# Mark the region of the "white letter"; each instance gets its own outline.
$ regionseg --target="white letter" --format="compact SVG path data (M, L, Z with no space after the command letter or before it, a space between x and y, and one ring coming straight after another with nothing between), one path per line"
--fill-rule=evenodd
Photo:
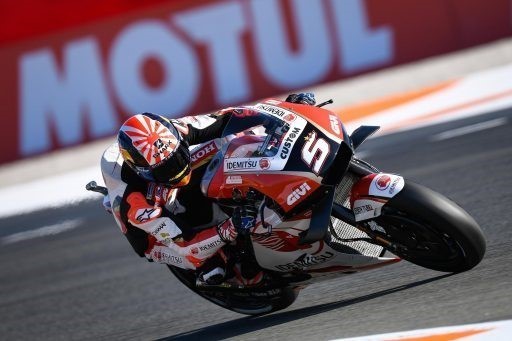
M365 7L362 0L330 0L333 8L340 49L342 71L349 72L354 72L390 62L393 58L392 30L387 26L374 29L370 29L368 25Z
M68 44L64 49L64 55L62 73L59 73L53 54L50 50L41 50L22 56L19 64L21 125L20 148L23 155L46 151L52 148L49 129L53 125L59 141L62 145L76 144L83 141L84 133L83 123L87 120L92 137L104 136L115 131L118 123L115 117L115 112L109 100L104 78L97 43L92 39L83 39Z
M111 75L114 86L121 103L127 112L134 113L142 112L171 113L175 117L180 116L196 101L199 84L199 64L193 50L183 41L171 32L169 27L155 20L138 22L124 29L113 43L109 60ZM164 83L157 89L149 88L142 76L141 67L145 59L150 57L156 58L161 64L165 70Z
M240 4L232 2L200 7L202 8L195 10L191 10L175 17L174 20L178 26L184 30L197 42L206 44L209 50L210 69L213 75L214 87L217 103L224 105L245 100L250 97L249 83L243 45L241 43L241 35L246 27Z
M255 50L261 63L262 71L275 84L284 88L297 88L312 84L325 76L332 64L332 51L326 24L326 15L321 1L301 0L289 1L293 9L293 17L295 24L295 29L298 39L300 50L295 52L289 49L289 40L285 34L286 30L284 16L281 10L280 1L272 0L252 0L250 4L254 21L254 30L256 46Z

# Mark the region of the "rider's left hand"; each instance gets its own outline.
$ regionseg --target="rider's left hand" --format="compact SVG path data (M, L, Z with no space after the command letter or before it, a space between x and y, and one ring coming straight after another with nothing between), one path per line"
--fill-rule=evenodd
M217 228L217 232L222 240L226 243L230 243L236 240L237 236L246 236L250 234L255 226L257 214L258 213L256 207L252 205L245 205L236 207L233 212L232 217L219 224Z
M301 104L311 105L315 105L316 101L315 97L313 93L300 93L298 94L291 94L287 97L285 101L287 102Z
M240 206L235 208L233 212L232 219L233 224L235 227L239 235L245 235L249 234L254 227L255 227L257 214L258 213L257 208L251 205Z

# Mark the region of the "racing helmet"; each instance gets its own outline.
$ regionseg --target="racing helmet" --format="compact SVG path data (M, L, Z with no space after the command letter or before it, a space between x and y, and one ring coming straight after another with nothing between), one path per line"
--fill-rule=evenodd
M153 182L172 187L179 187L188 184L191 175L190 156L188 145L171 121L161 116L148 113L143 113L132 116L124 122L119 131L117 139L121 155L128 166L137 174L142 178L149 182Z

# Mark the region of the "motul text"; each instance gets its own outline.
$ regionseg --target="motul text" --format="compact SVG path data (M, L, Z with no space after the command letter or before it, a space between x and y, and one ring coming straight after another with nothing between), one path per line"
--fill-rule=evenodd
M131 13L120 13L114 18L98 20L86 26L78 26L0 46L1 74L0 93L7 143L1 144L0 163L111 135L130 114L146 111L165 114L174 117L203 112L354 75L374 69L399 64L485 42L512 34L510 23L510 1L473 2L467 7L467 1L442 2L423 2L398 0L399 13L385 2L357 0L246 0L188 2L176 0ZM404 20L420 16L425 20L419 21Z
M127 114L145 111L169 114L173 117L208 108L217 108L246 101L290 88L299 88L323 80L331 74L333 67L344 72L354 72L389 63L393 57L392 30L385 26L368 28L365 3L361 0L321 2L298 0L288 2L295 15L291 27L292 33L287 32L283 2L276 0L253 0L244 2L232 1L218 2L196 8L168 13L165 17L153 16L119 26L98 27L97 35L88 33L68 41L60 41L23 52L18 60L20 132L19 145L22 156L53 149L54 135L59 145L66 146L114 133L123 118L118 116L118 109ZM294 50L289 49L288 35L300 36L300 49ZM248 57L246 47L248 35L253 46L254 57ZM333 32L326 24L331 21L339 23ZM341 55L337 57L336 45L341 49ZM212 93L211 97L205 98L206 93Z

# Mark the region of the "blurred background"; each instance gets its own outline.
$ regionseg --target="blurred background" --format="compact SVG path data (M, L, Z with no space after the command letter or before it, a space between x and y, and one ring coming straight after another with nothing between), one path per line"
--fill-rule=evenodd
M9 339L108 339L221 338L331 338L438 325L494 320L511 316L508 272L510 259L499 258L507 249L509 233L508 202L512 197L511 185L512 27L512 2L508 0L247 0L215 1L149 0L73 1L55 0L1 0L0 5L0 96L3 137L0 150L0 334ZM402 174L435 189L457 201L481 223L489 239L488 259L466 277L437 278L435 273L409 265L398 265L397 269L351 278L353 289L339 290L338 283L319 287L325 292L339 291L333 297L311 289L295 305L271 319L262 317L247 328L240 325L247 320L210 304L181 287L163 267L145 263L135 255L101 205L101 197L83 190L89 179L102 183L98 162L124 120L135 113L152 112L174 117L208 112L269 97L284 98L289 92L314 91L319 102L335 99L329 109L340 115L349 132L362 124L381 125L380 135L368 142L360 152L383 170ZM419 324L409 311L411 305L425 307ZM391 306L402 318L392 319L377 306ZM340 323L335 316L349 311L355 316ZM298 320L315 321L305 333ZM355 327L351 322L366 315L366 322ZM445 292L445 288L454 288L465 297ZM360 291L353 290L362 282L370 283ZM507 298L493 306L496 297ZM349 301L361 297L361 304ZM204 309L202 317L192 317Z
M416 1L395 0L385 1L290 1L264 0L242 1L132 1L128 0L71 2L62 0L46 1L23 0L19 1L2 1L0 5L0 37L2 77L1 88L4 135L11 142L1 145L0 162L4 163L51 151L81 144L112 135L128 115L145 111L163 113L175 117L193 113L200 113L346 78L494 41L512 35L510 1L448 0ZM369 100L361 95L358 100Z

